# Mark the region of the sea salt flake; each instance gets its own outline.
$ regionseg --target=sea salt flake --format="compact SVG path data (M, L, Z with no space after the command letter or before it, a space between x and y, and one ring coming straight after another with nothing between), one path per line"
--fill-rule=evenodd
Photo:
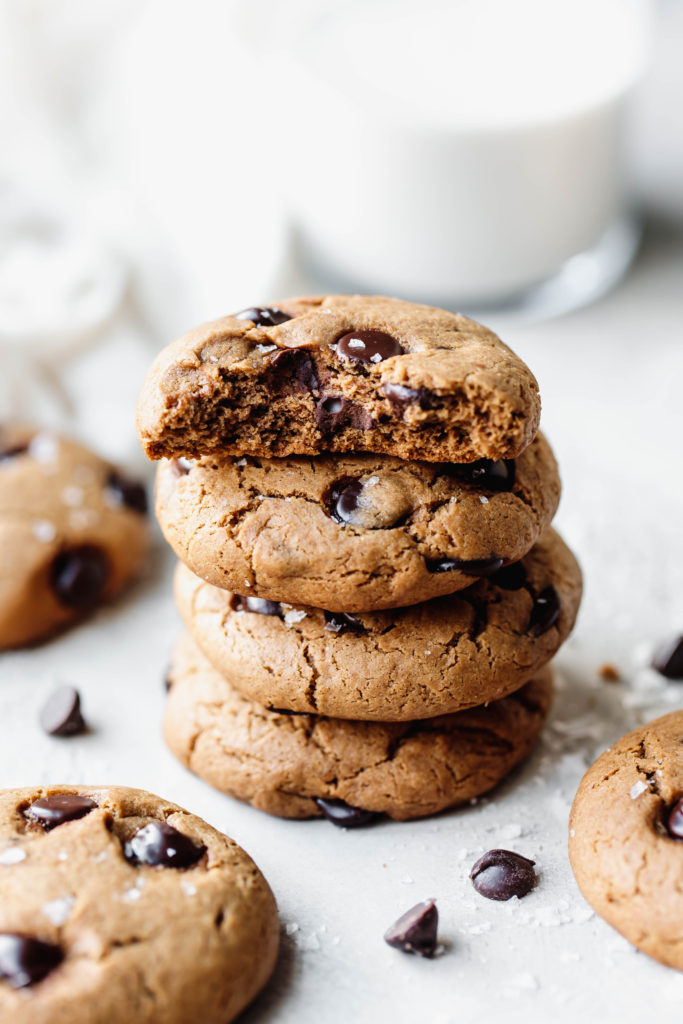
M141 891L136 888L131 888L123 893L122 898L123 902L127 903L131 903L137 901L141 896Z
M84 496L83 488L73 485L69 485L63 489L61 497L64 504L71 507L76 507L82 504Z
M367 481L365 485L366 487L376 485L379 481L379 477L375 475L372 475Z
M192 896L196 895L197 891L197 887L190 882L183 880L181 883L181 888L184 893L188 896Z
M10 846L1 851L0 852L0 865L14 865L26 859L26 852L21 848L17 846Z
M42 913L56 926L60 926L68 919L76 898L72 895L65 895L67 896L50 901L42 906Z
M56 535L56 528L54 524L47 520L41 519L33 522L31 529L34 536L41 542L48 543L55 539Z
M630 796L632 800L636 799L648 790L648 785L645 781L640 780L633 785L630 790Z
M488 497L482 495L479 497L480 503L484 504L488 504L490 502L489 501Z
M64 850L60 850L62 851L59 851L57 856L59 861L64 862L68 860L69 856L68 851Z
M59 451L59 445L58 441L54 436L44 433L38 433L31 441L28 448L29 454L37 461L44 465L48 466L55 463L57 459Z
M375 353L370 359L371 362L376 363L382 361L382 357L380 353Z
M287 626L290 626L301 621L308 614L304 611L299 609L295 609L286 613L283 620Z
M288 922L285 927L285 931L288 936L292 936L299 931L299 927L298 923L294 922Z
M269 353L274 351L278 347L274 344L267 344L257 343L256 347L260 353Z
M243 457L235 461L235 465L239 467L243 467L247 465L247 461L245 457Z
M365 342L361 339L355 339L353 338L349 340L348 345L349 348L358 349L365 349Z

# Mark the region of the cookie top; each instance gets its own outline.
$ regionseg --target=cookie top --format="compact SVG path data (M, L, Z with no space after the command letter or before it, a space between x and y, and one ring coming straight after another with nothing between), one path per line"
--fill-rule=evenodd
M0 649L24 645L45 637L111 599L134 576L142 564L148 545L145 489L87 448L51 433L19 428L0 428Z
M637 947L661 963L683 970L683 830L675 820L669 825L671 811L683 795L683 711L676 711L632 731L603 753L587 772L577 792L570 817L569 853L572 867L581 892L598 914Z
M187 635L176 646L168 679L171 685L164 721L164 735L171 750L185 765L216 788L267 812L289 818L306 818L322 814L316 799L341 800L353 808L386 814L398 821L425 816L465 802L491 789L530 753L548 713L552 694L552 677L549 667L514 694L492 704L451 715L409 723L354 722L308 715L287 715L270 711L239 693L214 670Z
M55 786L0 791L0 1019L15 1024L176 1024L222 1024L233 1019L264 985L275 963L278 940L278 921L274 897L257 867L236 843L176 805L140 790L116 787L78 787Z
M141 443L150 458L228 454L266 456L361 451L391 454L406 459L463 462L516 457L535 436L541 409L537 382L525 364L488 329L460 315L432 307L377 296L335 295L324 297L287 299L272 307L249 309L194 329L161 352L144 382L138 406L138 430Z
M208 585L180 564L175 577L176 602L189 631L206 656L234 687L265 706L341 718L380 721L408 721L445 714L498 699L522 686L553 656L573 627L581 595L581 572L572 554L555 531L550 530L521 562L456 594L402 609L360 614L332 613L309 607L294 607L236 595Z
M202 578L221 588L273 600L350 612L403 606L459 590L527 553L554 516L561 490L556 462L547 441L540 435L515 461L479 462L461 465L404 461L392 457L367 454L271 459L248 457L205 458L195 463L173 460L159 465L155 509L164 534L180 559Z

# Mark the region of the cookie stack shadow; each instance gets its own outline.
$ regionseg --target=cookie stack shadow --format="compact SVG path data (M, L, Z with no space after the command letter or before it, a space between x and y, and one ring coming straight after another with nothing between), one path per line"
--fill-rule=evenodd
M175 578L175 599L186 628L173 653L164 726L165 741L181 762L217 789L275 815L296 819L323 815L343 826L362 825L383 814L398 820L420 817L468 802L502 781L532 751L551 707L551 660L573 627L581 596L581 574L574 556L551 526L561 492L553 451L537 429L540 405L534 378L521 361L486 329L452 313L385 299L335 296L252 309L198 329L161 353L143 388L138 419L142 444L152 457L165 456L157 476L156 510L164 535L180 559Z

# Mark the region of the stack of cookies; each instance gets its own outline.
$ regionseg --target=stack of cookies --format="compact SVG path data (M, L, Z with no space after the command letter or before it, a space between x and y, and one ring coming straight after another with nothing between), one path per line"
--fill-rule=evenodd
M179 558L174 595L188 630L174 652L165 725L166 741L180 760L215 787L274 814L298 818L323 815L342 825L362 824L381 813L400 820L430 814L472 799L497 784L532 750L548 712L553 690L549 662L573 626L581 595L581 574L574 557L550 524L559 502L560 484L553 452L538 430L540 403L536 381L527 367L490 330L451 312L379 297L335 296L293 300L245 311L193 330L159 355L142 389L138 420L141 441L150 458L160 459L155 507L163 532Z

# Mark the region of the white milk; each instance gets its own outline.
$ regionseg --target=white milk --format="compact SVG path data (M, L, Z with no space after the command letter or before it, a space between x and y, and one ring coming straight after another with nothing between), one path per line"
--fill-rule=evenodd
M571 257L594 248L625 212L627 202L621 146L625 99L643 67L648 47L649 4L644 0L427 0L365 0L361 3L309 4L289 39L281 28L273 32L268 58L282 142L272 154L265 147L261 157L273 160L273 174L283 182L291 209L309 250L323 264L359 287L412 296L464 302L492 302L518 294L556 275Z

